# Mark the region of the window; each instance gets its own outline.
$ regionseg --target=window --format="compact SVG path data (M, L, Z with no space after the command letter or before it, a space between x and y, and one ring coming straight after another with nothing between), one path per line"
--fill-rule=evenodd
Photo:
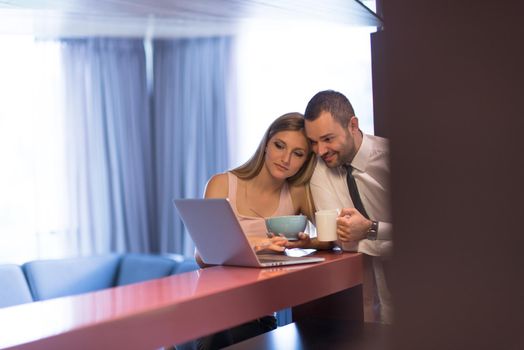
M373 135L373 123L370 33L376 31L376 27L351 27L332 24L296 22L250 22L241 31L237 46L238 88L238 113L230 131L232 167L238 165L246 161L254 152L264 132L272 121L282 114L289 112L304 112L307 102L316 92L327 89L333 89L344 93L352 103L363 131Z
M31 36L0 36L2 51L0 58L0 157L0 262L20 262L40 258L62 257L75 251L69 245L67 202L66 150L61 80L60 43L50 41L35 41ZM231 87L237 89L237 113L230 121L229 137L231 166L235 166L247 160L255 150L264 130L278 116L291 111L303 112L308 101L316 92L326 89L334 89L346 94L354 106L362 129L368 133L373 133L372 112L370 34L375 27L349 27L332 24L287 22L253 22L245 26L238 37L236 62L237 84Z
M62 114L58 100L61 93L59 68L60 64L58 44L53 42L35 42L31 36L0 36L0 44L2 51L0 58L0 95L2 99L0 106L0 160L1 164L0 181L0 262L22 262L30 259L57 256L62 254L65 225L65 169L64 165L65 149L63 133Z

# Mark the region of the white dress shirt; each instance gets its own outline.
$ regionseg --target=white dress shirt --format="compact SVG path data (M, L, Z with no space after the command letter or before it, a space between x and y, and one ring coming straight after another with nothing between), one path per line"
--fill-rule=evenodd
M342 248L349 251L357 251L374 256L386 256L390 254L392 249L392 223L390 207L389 160L388 140L375 136L363 135L363 141L351 164L354 169L353 173L364 208L371 219L379 222L377 240L373 241L365 239L360 241L358 245L339 242ZM347 184L345 167L328 168L320 158L310 183L315 206L319 210L331 209L354 208Z
M352 162L353 173L364 208L371 219L379 222L377 240L364 239L354 243L338 242L342 249L348 251L357 251L375 257L388 257L392 252L392 222L390 206L390 184L389 149L388 140L380 137L369 135L363 135L363 141ZM310 182L314 203L317 210L354 208L347 184L345 167L328 168L320 158ZM391 309L389 293L387 288L382 265L380 258L373 259L374 277L379 299L374 302L381 304L380 320L387 323L391 323Z

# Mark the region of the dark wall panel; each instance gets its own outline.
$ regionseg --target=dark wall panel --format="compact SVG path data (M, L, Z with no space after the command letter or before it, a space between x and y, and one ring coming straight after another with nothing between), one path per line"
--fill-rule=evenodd
M385 104L385 63L386 59L385 52L385 36L383 31L378 31L371 34L371 47L372 69L373 100L374 122L374 134L378 136L389 137L387 121L388 123L387 112L387 108Z
M395 230L395 250L392 286L396 308L393 345L394 349L524 349L524 335L522 331L524 309L524 229L522 223L524 216L524 102L522 1L447 1L399 0L383 2L385 25L385 87L388 133L391 140L393 207Z

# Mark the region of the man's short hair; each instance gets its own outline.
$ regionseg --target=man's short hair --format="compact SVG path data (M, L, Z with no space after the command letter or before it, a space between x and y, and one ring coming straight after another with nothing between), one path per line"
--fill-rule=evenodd
M322 112L329 112L335 120L339 122L345 129L348 125L351 117L355 115L354 110L350 102L342 93L332 90L325 90L318 93L312 97L307 106L304 115L305 120L313 121L319 117Z

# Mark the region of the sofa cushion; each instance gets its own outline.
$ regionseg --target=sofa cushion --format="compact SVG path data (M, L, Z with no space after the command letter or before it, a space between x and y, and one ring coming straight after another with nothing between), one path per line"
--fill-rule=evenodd
M4 307L26 303L33 301L30 290L22 270L20 266L13 264L7 264L3 265L0 265L0 307Z
M196 270L200 269L199 265L196 262L194 258L186 258L185 260L175 266L175 269L174 269L172 274L177 274Z
M72 295L94 291L114 286L117 277L118 265L122 256L115 254L108 255L50 260L38 260L25 263L23 266L34 300L43 300L58 297Z
M172 254L164 254L163 256L169 257L171 259L176 261L177 262L171 274L177 274L196 270L200 269L200 267L196 262L195 258L191 257L186 257L180 254L170 253Z
M122 260L120 266L116 285L120 286L144 281L167 276L171 274L177 262L174 260L163 256L147 254L127 254L122 257Z

